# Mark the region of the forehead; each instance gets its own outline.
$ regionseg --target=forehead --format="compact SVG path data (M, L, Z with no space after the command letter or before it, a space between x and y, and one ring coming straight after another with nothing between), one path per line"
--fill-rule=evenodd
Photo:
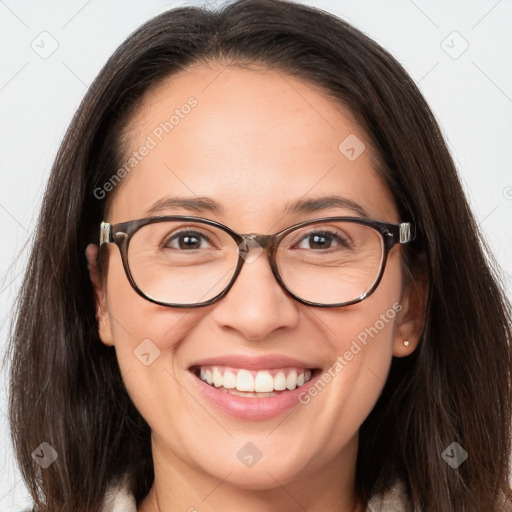
M212 197L221 204L230 216L241 214L254 220L273 213L278 215L284 204L305 197L315 197L335 193L363 203L374 216L396 221L392 195L375 171L376 159L369 142L349 111L318 88L283 72L259 67L243 68L232 66L197 64L165 80L145 95L124 131L125 163L125 176L114 196L111 212L116 222L142 216L151 204L167 195Z

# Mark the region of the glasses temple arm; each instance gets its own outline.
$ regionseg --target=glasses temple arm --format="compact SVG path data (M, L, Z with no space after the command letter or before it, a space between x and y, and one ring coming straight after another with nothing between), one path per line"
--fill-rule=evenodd
M406 243L411 241L415 239L415 227L413 223L408 222L404 222L399 224L399 243Z
M111 224L104 222L101 223L100 232L100 248L104 243L108 243L113 242L113 229Z

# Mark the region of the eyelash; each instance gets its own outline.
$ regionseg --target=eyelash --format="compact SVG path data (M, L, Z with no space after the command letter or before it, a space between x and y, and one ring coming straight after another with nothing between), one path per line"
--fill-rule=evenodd
M210 237L198 231L182 229L181 231L174 232L169 235L163 240L161 244L161 248L166 248L170 241L176 239L181 235L192 235L196 236L201 239L205 240L211 244L212 240Z
M182 229L182 230L172 233L163 240L161 244L161 248L165 249L171 241L173 241L184 235L195 236L199 239L206 241L210 246L212 243L212 239L207 235L198 231ZM342 247L349 247L350 245L348 240L344 239L332 232L326 231L313 231L307 234L306 234L293 245L293 248L305 241L310 237L315 235L330 238Z
M342 238L335 233L327 231L312 231L301 238L295 245L299 244L308 238L314 235L318 235L324 237L329 237L340 245L346 247L350 246L349 240Z

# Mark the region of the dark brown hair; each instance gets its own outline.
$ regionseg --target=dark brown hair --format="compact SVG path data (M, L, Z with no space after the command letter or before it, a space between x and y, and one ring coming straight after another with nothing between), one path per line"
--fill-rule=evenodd
M414 509L434 512L510 510L509 478L511 410L511 311L463 192L454 164L432 113L413 81L392 56L354 27L323 11L281 0L239 0L214 11L195 7L176 8L156 17L137 30L113 54L87 92L65 136L51 172L20 297L11 342L10 418L15 449L21 470L34 502L34 511L96 511L107 485L126 472L131 475L131 486L138 502L149 492L153 478L149 427L131 402L121 378L114 350L101 343L98 335L93 294L84 254L87 243L96 242L106 202L95 197L94 190L107 182L122 163L120 134L143 95L160 81L194 63L213 62L236 66L260 65L288 73L320 88L353 114L377 152L380 172L394 195L402 220L414 219L420 237L404 252L411 276L426 276L429 290L425 326L418 349L408 358L394 358L387 383L374 409L361 426L355 489L363 503L401 478L406 484ZM44 441L58 452L59 459L38 476L31 452ZM452 442L458 442L469 454L467 461L454 470L440 456ZM498 508L498 496L507 496L507 508Z

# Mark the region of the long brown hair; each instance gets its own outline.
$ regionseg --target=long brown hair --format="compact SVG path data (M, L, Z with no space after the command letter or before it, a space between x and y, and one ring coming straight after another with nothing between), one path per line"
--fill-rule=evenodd
M94 299L84 254L87 243L96 242L106 203L93 192L107 182L122 164L121 132L144 93L163 79L195 63L212 61L241 66L256 64L283 71L322 88L333 100L351 111L378 153L378 169L390 188L402 218L415 220L419 237L406 251L406 264L413 280L426 275L429 290L425 326L418 349L407 358L393 360L387 383L375 407L361 427L356 473L356 493L364 504L375 493L386 489L400 477L405 483L415 510L438 512L498 511L498 496L506 496L510 511L509 475L511 420L511 310L465 197L451 157L433 115L413 81L395 59L372 40L342 20L320 10L282 0L239 0L215 10L193 7L175 8L147 22L128 38L110 58L86 94L66 134L55 161L44 197L29 263L19 299L11 339L10 418L14 445L23 477L34 500L34 511L96 511L107 485L125 473L131 475L131 486L138 502L148 493L154 479L149 427L131 402L122 382L114 351L100 342L96 323ZM44 441L58 452L57 462L40 471L30 454ZM442 452L455 441L467 451L468 459L455 470L442 459Z

